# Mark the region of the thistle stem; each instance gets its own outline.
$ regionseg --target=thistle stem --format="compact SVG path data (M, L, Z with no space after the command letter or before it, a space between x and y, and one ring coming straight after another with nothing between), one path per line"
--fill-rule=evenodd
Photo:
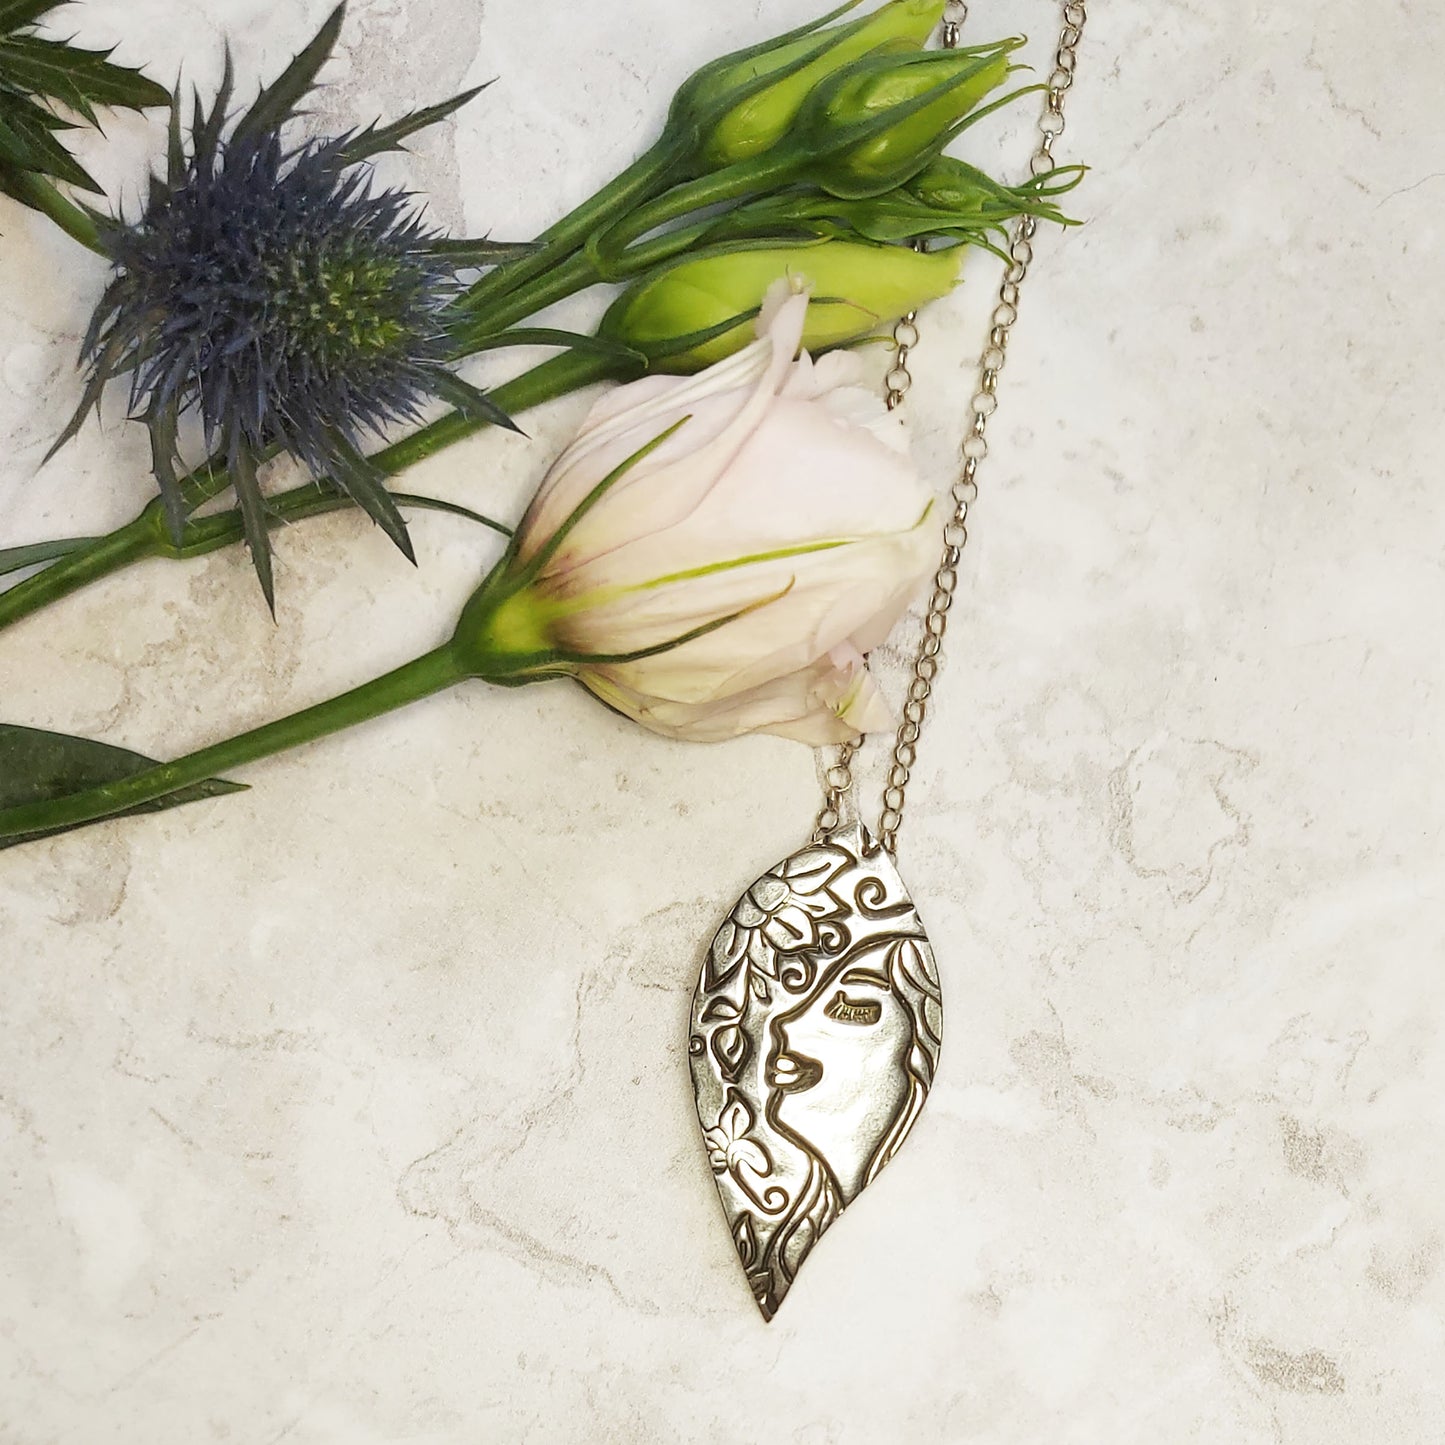
M193 552L184 539L179 547L169 535L160 502L152 501L132 522L80 549L0 593L0 631L103 578L148 558L186 558L227 545L225 538ZM521 412L594 383L617 377L617 362L610 357L566 352L513 379L492 394L508 413ZM488 424L451 412L379 452L373 459L386 475L393 476L484 428ZM324 482L314 482L279 494L270 501L283 517L308 515L317 501L335 494ZM213 519L203 519L203 524L215 525Z
M13 198L44 215L81 245L102 256L107 256L94 222L86 212L68 199L52 184L36 173L25 171L7 180L5 189Z
M40 571L0 593L0 630L39 610L145 558L157 555L157 532L149 507L130 523L78 549Z
M240 766L304 744L377 717L455 685L467 676L450 643L337 697L169 763L161 764L126 778L62 798L0 811L0 842L38 832L77 827L121 813Z

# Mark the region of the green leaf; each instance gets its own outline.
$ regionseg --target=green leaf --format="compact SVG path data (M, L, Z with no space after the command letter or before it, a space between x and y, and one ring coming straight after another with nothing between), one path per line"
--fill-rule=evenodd
M92 740L15 725L0 724L0 810L53 800L122 779L156 766L155 761L138 753ZM179 805L245 790L245 786L214 778L129 810L124 816L161 811ZM0 850L70 830L61 828L0 839Z
M83 189L99 193L101 188L54 137L54 131L74 129L69 123L51 115L29 100L20 97L0 95L0 120L25 149L26 158L17 163L23 169L38 171Z
M170 93L136 70L110 63L107 52L88 51L63 43L32 36L21 36L0 42L0 70L15 87L66 105L95 125L94 105L141 110L169 103Z
M8 34L32 24L46 13L65 4L69 0L0 0L0 35Z
M0 576L58 560L75 551L98 542L99 538L72 538L24 545L0 550Z
M315 37L295 58L271 86L263 88L253 106L238 123L232 135L233 144L255 139L277 129L294 114L296 107L312 87L321 68L329 57L338 37L345 11L344 0L329 15Z
M3 113L0 113L0 166L7 166L17 169L33 169L33 153L20 135L15 132L6 122Z
M415 111L385 126L374 123L346 142L339 150L344 163L353 164L376 154L404 148L402 142L411 135L443 120L467 104L493 82L488 82L443 102Z

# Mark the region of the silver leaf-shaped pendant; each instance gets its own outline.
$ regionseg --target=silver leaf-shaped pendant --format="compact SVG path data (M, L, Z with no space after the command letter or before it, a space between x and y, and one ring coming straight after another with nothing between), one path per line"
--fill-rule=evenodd
M703 965L692 1012L689 1052L699 1117L710 1163L735 1246L764 1319L771 1319L818 1239L893 1157L912 1128L934 1079L941 1044L942 1002L934 957L916 910L888 854L858 824L831 834L774 867L747 890L718 931Z

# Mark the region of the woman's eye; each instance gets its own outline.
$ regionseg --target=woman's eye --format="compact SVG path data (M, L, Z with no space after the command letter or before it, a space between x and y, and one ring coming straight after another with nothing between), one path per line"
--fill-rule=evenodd
M824 1013L828 1018L844 1023L860 1025L876 1025L881 1018L882 1008L881 1003L875 1000L852 1000L840 989L825 1007Z

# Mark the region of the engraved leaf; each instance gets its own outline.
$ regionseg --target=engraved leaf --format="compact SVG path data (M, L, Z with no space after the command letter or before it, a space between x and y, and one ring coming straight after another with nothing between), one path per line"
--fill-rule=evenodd
M729 1083L735 1082L751 1052L749 1041L741 1028L735 1024L718 1030L713 1036L711 1045L713 1054L718 1063L722 1077Z
M758 1250L757 1234L750 1214L742 1213L733 1229L733 1238L743 1269L751 1271L757 1262Z
M748 933L730 920L726 920L715 937L709 956L705 984L709 992L723 986L736 970L745 955L748 943Z

